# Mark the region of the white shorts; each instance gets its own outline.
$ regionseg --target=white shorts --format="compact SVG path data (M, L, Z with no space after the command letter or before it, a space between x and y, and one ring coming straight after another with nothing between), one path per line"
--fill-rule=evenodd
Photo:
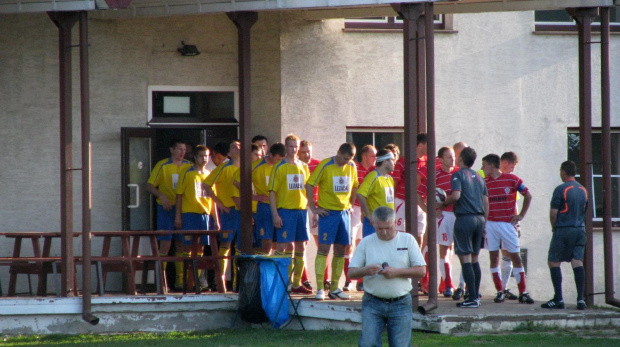
M405 201L399 198L395 198L396 220L396 231L404 232L406 231L405 220ZM417 205L417 214L418 236L422 238L426 230L427 221L426 220L426 213Z
M351 216L351 241L352 245L356 239L361 240L363 235L362 230L363 228L361 207L354 205L353 208L353 213Z
M453 244L454 240L453 234L455 221L456 218L453 212L446 211L442 211L443 217L438 221L437 234L437 244L446 246L450 246Z
M518 240L518 234L515 226L508 222L504 222L486 221L486 227L485 248L490 251L497 251L501 248L511 253L520 253L520 248Z
M307 209L308 213L308 228L310 232L310 234L319 236L318 235L318 223L317 221L317 225L313 227L312 224L313 224L312 219L312 218L314 215L312 211L311 211L310 208Z

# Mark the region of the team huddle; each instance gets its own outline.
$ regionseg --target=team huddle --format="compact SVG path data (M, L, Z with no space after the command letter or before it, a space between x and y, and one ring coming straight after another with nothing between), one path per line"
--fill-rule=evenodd
M253 235L254 250L256 254L285 256L293 258L288 274L292 277L291 293L314 294L316 299L347 299L352 281L357 281L357 291L364 290L363 278L349 278L349 262L354 244L376 233L375 227L392 218L395 231L405 232L405 158L400 156L399 146L391 144L379 150L368 144L361 149L359 162L355 162L356 146L344 142L333 156L320 161L312 158L312 144L291 134L282 142L268 146L266 137L256 136L252 139ZM491 275L497 292L493 301L515 300L527 304L535 303L526 290L525 270L520 256L519 223L526 215L533 197L521 179L512 173L518 163L517 155L511 151L501 155L489 154L482 158L482 170L472 170L476 157L475 151L460 141L451 147L440 147L434 162L427 157L426 134L418 134L416 151L418 180L417 230L421 241L421 258L411 265L424 266L428 260L426 227L427 197L427 165L436 165L436 187L445 191L447 198L437 205L437 237L441 278L439 292L458 301L458 307L478 307L481 272L478 257L481 247L489 250ZM219 251L221 268L225 274L228 266L226 258L239 238L240 228L239 168L241 143L237 141L215 145L212 153L206 146L196 146L193 151L193 162L185 159L186 144L176 139L170 146L171 157L157 163L147 183L147 190L157 198L157 229L205 230L214 229L231 231L220 235ZM311 286L306 268L306 246L311 234L318 248L315 259L316 294ZM557 275L560 261L580 260L578 250L567 256L559 251L553 258L550 248L549 263L553 280ZM174 241L178 256L190 256L191 238L180 236ZM560 273L560 287L554 279L555 297L542 307L563 308ZM462 271L457 285L452 276L451 261L453 252L460 258ZM562 228L554 223L563 212L562 201L552 201L552 228ZM172 235L160 238L160 254L167 255L171 247ZM515 278L519 295L513 294L507 287L511 273ZM425 276L420 279L421 291L428 293L428 268ZM576 271L579 306L583 310L583 289L579 290ZM563 165L561 172L574 178L574 172ZM518 194L524 198L521 210L517 211ZM182 278L178 274L174 287L182 286ZM579 205L572 206L577 212L576 220L579 224ZM339 288L340 278L345 275L344 287ZM330 277L328 257L332 249ZM571 228L580 229L581 225L569 224ZM356 253L355 267L361 263ZM376 221L376 211L382 219Z

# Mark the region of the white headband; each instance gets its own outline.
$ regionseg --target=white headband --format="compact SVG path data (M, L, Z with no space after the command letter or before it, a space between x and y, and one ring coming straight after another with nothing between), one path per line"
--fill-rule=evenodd
M390 159L394 160L395 157L394 156L392 152L388 152L388 153L382 156L376 158L376 162L379 163L384 161L388 159Z

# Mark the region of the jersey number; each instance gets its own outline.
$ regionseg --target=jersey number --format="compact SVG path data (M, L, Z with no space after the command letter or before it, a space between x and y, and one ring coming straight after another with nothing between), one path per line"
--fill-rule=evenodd
M287 231L283 231L282 233L282 237L286 239L287 237Z
M325 233L323 235L323 241L327 241L327 237L328 235L329 234Z
M442 233L442 237L443 241L448 241L447 233Z
M398 218L396 225L399 226L403 225L402 224L402 218Z

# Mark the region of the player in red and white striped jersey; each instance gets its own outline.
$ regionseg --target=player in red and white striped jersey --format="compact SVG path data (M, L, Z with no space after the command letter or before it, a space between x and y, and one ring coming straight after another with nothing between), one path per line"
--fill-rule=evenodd
M508 251L514 265L513 271L519 290L519 303L534 304L533 300L526 291L525 273L520 255L520 249L517 231L515 225L524 218L529 208L532 197L528 189L520 178L513 174L503 173L499 170L500 158L497 154L489 154L482 159L482 168L485 174L485 180L487 187L489 199L489 214L486 224L486 232L485 243L490 255L491 272L497 292L495 302L502 302L505 298L504 287L499 274L499 247ZM517 192L524 196L524 202L520 213L516 214L516 202Z
M443 209L438 217L437 238L437 244L439 244L439 255L440 263L441 283L438 290L443 293L445 297L452 297L454 287L451 274L451 252L454 240L453 235L455 217L452 204ZM436 172L436 187L443 189L449 197L451 193L451 174L456 171L455 163L454 152L450 147L441 147L438 152L438 158L440 165ZM418 188L418 202L423 211L427 213L427 207L423 198L426 194L427 190L427 182L426 175L424 175Z

